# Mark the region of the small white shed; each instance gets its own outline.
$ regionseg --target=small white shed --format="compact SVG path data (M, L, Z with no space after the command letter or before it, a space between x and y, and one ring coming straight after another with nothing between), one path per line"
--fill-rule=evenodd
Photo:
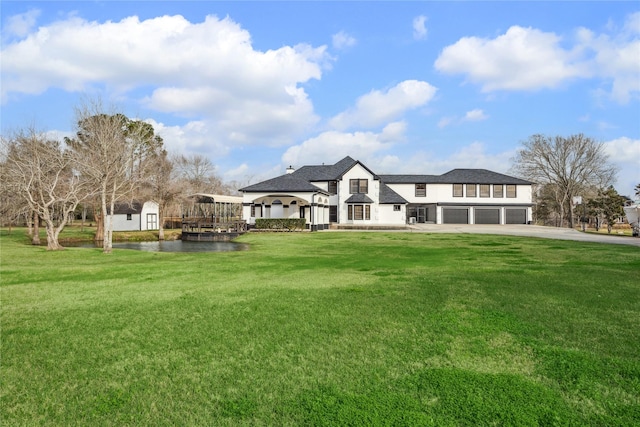
M131 203L119 203L114 206L113 227L113 231L134 231L159 230L159 205L154 201L147 201L143 203L139 201L135 201Z

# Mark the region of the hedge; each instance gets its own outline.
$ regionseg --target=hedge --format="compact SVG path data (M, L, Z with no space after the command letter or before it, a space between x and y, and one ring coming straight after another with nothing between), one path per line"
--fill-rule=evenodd
M306 218L297 218L293 219L283 218L257 218L254 226L258 229L281 230L286 230L290 231L297 230L304 230L306 225Z

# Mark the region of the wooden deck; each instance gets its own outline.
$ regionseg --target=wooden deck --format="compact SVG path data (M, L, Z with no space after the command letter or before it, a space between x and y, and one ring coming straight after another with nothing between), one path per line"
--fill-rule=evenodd
M185 218L182 222L182 240L189 241L229 241L248 231L246 221L241 220L225 221L217 221L216 218Z

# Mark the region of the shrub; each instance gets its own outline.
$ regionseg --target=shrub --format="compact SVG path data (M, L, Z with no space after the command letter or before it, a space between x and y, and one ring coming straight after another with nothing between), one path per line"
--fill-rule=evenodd
M286 230L290 231L299 230L304 230L306 225L306 218L297 218L293 219L285 218L257 218L255 224L257 229L280 230Z

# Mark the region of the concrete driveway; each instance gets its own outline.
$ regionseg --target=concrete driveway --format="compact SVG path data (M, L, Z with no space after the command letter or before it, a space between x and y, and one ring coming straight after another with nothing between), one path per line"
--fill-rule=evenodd
M509 235L535 237L553 239L603 243L614 244L622 244L640 247L640 238L613 235L605 235L586 233L571 229L529 225L469 225L447 224L415 224L408 227L413 232L438 233L456 233Z

